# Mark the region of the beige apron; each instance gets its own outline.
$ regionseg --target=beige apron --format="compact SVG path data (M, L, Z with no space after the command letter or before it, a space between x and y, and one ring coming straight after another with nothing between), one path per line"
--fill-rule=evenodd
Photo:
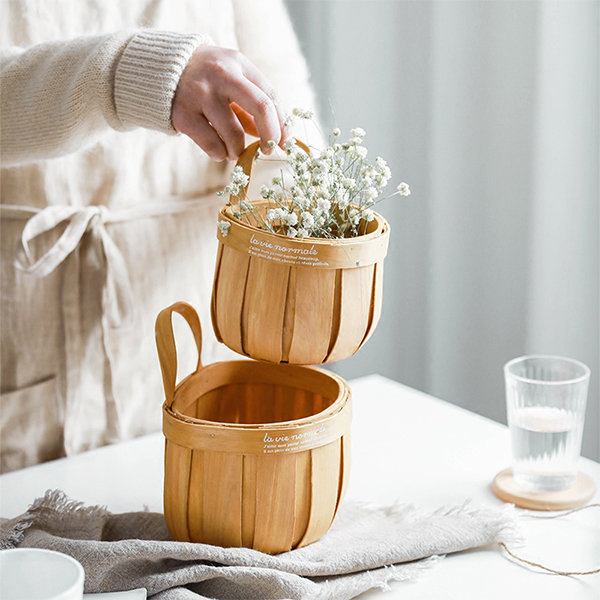
M157 430L160 426L162 393L153 337L154 318L160 309L176 300L186 300L198 308L204 327L205 363L232 356L227 349L217 344L211 331L209 304L216 246L215 230L216 214L220 202L213 194L192 200L167 199L161 203L113 211L104 207L51 206L41 210L26 207L2 206L2 391L0 421L2 472ZM181 334L182 353L192 365L195 359L192 341Z

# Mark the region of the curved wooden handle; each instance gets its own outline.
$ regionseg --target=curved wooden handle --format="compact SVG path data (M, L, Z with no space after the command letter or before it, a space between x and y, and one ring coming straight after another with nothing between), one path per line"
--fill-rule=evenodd
M245 197L249 184L254 160L259 150L260 141L256 141L247 146L237 160L236 166L241 166L244 173L248 176L249 180L247 185L243 189L239 196L230 195L229 204L235 204ZM310 156L310 149L305 143L299 140L295 139L295 143Z
M182 315L187 322L193 334L198 352L198 359L196 367L196 372L202 368L201 358L202 338L201 327L198 315L192 306L183 302L177 302L159 312L156 320L155 327L156 344L160 363L167 406L170 408L173 404L177 372L177 357L172 322L173 311Z

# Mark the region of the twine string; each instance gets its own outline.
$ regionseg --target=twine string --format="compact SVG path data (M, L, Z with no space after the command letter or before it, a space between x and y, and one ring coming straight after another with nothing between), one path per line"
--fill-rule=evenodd
M510 557L522 563L539 568L547 572L563 576L584 575L588 575L600 573L600 567L589 571L560 571L526 559L515 554L508 548L504 542L499 542L499 544ZM600 507L600 504L595 503L561 512L557 514L549 515L544 515L524 514L523 516L531 518L550 519L563 517L579 511L584 510L589 508Z

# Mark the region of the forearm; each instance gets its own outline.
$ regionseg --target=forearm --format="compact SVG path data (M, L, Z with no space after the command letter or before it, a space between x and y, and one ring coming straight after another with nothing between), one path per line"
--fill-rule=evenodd
M179 78L196 46L211 42L203 36L153 31L137 31L45 43L25 49L13 48L2 51L0 84L2 89L1 134L2 165L7 166L65 155L92 144L109 129L123 130L144 127L175 134L170 118L171 104Z

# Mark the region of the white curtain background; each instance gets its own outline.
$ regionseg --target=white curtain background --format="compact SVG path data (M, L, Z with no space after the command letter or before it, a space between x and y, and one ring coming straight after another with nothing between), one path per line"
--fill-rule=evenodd
M378 206L393 227L386 267L383 315L376 333L358 354L333 366L346 378L377 372L499 421L506 421L502 365L513 356L536 353L565 355L584 361L592 369L583 454L600 460L599 359L600 318L599 299L600 256L599 229L599 2L594 0L516 1L286 0L313 76L325 127L364 127L370 155L387 158L397 183L408 181L413 193L408 199L389 199Z

